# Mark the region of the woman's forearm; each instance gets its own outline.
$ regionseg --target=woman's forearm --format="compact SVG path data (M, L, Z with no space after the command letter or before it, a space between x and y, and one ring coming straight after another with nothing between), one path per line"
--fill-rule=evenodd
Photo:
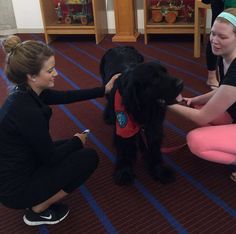
M178 104L174 104L174 105L167 106L169 110L174 112L182 116L187 119L188 119L197 124L200 126L206 125L209 122L203 118L202 117L200 113L200 110Z
M207 103L211 97L215 94L216 90L212 90L212 91L202 95L197 96L193 98L192 99L192 104L195 105L203 105Z

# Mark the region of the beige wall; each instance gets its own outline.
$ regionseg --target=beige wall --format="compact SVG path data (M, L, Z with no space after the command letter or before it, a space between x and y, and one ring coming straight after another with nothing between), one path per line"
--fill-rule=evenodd
M15 33L17 32L16 27L16 22L15 18L14 13L12 2L11 0L5 1L7 0L0 0L0 7L1 11L0 18L0 35L5 35Z

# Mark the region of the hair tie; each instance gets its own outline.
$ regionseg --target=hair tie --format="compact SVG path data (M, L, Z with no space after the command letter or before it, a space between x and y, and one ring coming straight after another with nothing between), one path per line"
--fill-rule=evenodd
M15 49L19 47L22 45L22 42L17 43L14 47L13 46L11 50L13 51L17 50Z
M31 41L32 40L25 40L27 41L19 42L11 49L10 55L12 55L15 51L16 49L27 43Z
M236 27L236 16L235 16L232 14L227 12L224 12L220 13L217 17L217 18L220 17L225 19L231 23L232 25Z

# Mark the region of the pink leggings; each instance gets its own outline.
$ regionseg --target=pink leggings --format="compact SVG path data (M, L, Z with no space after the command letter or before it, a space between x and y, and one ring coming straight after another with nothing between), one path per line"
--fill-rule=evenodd
M214 162L224 164L236 164L236 124L232 124L232 119L230 115L226 112L220 117L213 121L210 125L198 128L189 132L187 136L187 143L192 153L203 159Z

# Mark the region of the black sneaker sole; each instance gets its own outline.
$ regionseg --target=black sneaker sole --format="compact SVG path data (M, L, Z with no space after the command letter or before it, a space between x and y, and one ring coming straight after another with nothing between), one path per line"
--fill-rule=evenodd
M48 220L47 222L47 220L41 221L31 221L27 219L25 215L24 214L23 219L24 223L30 226L36 226L40 225L47 224L51 225L56 224L60 222L65 219L68 215L69 213L69 209L68 211L61 219L53 221Z

